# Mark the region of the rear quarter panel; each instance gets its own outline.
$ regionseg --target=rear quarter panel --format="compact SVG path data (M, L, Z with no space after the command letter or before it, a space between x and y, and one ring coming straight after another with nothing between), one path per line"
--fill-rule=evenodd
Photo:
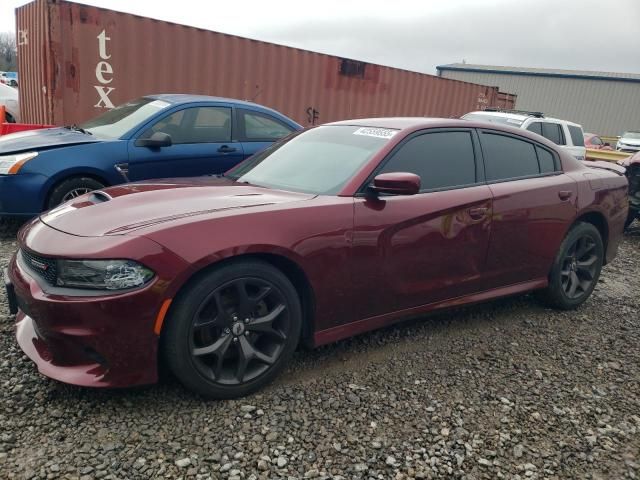
M576 179L578 186L578 217L591 213L599 213L606 219L608 230L608 238L604 239L606 246L605 259L607 263L614 259L623 236L624 226L628 210L628 183L626 177L606 170L591 168L584 168L570 173Z

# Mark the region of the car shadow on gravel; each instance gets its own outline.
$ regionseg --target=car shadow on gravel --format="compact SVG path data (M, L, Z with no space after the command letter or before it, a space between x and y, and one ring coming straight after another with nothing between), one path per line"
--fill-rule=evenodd
M19 229L26 221L26 219L5 217L0 217L0 240L10 240L15 239L17 233Z

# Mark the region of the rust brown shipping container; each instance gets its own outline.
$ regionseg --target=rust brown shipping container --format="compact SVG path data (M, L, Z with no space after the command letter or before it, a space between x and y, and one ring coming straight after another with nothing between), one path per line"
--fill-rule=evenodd
M428 116L451 117L491 106L512 108L515 96L500 97L497 87L489 87L302 50L65 1L51 0L36 0L17 9L17 35L22 117L24 122L62 125L82 122L113 106L146 94L175 92L207 94L253 101L280 111L304 125L366 116Z

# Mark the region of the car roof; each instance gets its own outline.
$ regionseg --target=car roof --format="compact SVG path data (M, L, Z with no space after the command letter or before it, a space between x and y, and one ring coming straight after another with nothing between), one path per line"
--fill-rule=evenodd
M558 122L564 122L564 123L582 128L581 125L571 121L547 116L543 116L541 117L524 114L515 113L511 112L491 111L477 111L467 112L470 114L480 114L489 116L493 116L517 120L523 122L528 119L534 119L538 121L544 121L546 120Z
M422 117L382 117L378 118L367 118L346 120L328 123L323 125L333 125L356 126L395 129L401 130L406 129L426 128L440 126L454 126L465 125L469 122L458 119L451 119Z
M480 120L471 120L455 118L413 117L384 117L380 118L369 118L346 120L324 124L321 126L353 126L375 128L395 129L405 131L409 134L414 131L431 128L475 128L500 131L528 138L557 151L559 147L547 139L529 131L528 130L504 124L492 123Z
M192 94L186 94L166 93L164 94L157 94L145 95L145 97L165 101L174 104L180 104L198 102L216 102L231 103L251 107L255 107L263 109L267 109L267 107L250 102L230 98Z
M486 111L480 110L482 111L476 111L468 112L468 114L479 114L488 116L492 116L505 118L518 120L523 121L529 118L541 118L539 117L535 117L523 114L509 112L491 111Z

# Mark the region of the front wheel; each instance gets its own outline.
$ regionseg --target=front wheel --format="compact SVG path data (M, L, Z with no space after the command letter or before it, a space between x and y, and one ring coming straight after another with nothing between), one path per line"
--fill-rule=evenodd
M549 275L549 286L539 294L545 302L552 307L567 310L576 308L588 298L597 284L603 263L604 249L601 236L597 228L592 224L581 222L571 228L561 245Z
M294 353L300 336L302 317L300 301L297 292L285 275L267 263L252 260L232 262L196 278L176 300L172 307L162 335L162 355L171 372L188 388L208 398L223 399L241 397L257 390L272 380L284 367Z
M89 177L72 177L63 181L56 186L51 193L47 204L47 208L51 209L61 204L92 191L104 188L105 185L94 179Z

